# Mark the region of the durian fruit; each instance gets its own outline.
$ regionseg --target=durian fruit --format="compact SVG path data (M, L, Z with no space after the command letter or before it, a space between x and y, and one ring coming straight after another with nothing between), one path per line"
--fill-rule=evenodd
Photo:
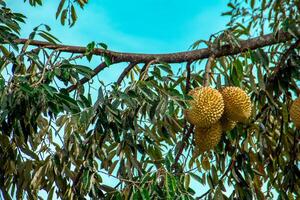
M298 97L292 104L290 108L290 115L291 119L293 122L295 124L296 128L300 129L300 97Z
M218 122L212 125L211 127L207 128L203 128L196 126L194 135L196 151L198 153L202 153L209 150L214 148L219 142L221 138L222 134L222 127L220 122L218 120Z
M227 118L227 117L223 115L220 120L220 121L222 128L223 132L231 131L236 125L236 121L231 120Z
M188 122L197 126L205 128L206 127L210 127L211 125L216 123L221 117L224 111L224 104L223 99L221 94L218 90L208 87L199 87L194 89L189 93L193 98L194 99L190 101L190 109L185 112L186 117Z
M224 112L225 117L233 121L241 122L245 122L251 115L251 102L250 98L245 91L238 87L226 87L220 90L220 91L223 97L225 107Z

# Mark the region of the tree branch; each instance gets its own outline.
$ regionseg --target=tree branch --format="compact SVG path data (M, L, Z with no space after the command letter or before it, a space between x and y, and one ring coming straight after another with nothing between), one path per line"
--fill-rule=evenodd
M187 95L190 89L190 78L191 74L190 76L191 72L191 67L190 69L191 62L188 62L186 66L187 75L186 80L186 93Z
M121 85L122 82L125 77L136 64L137 63L129 63L129 65L127 66L119 77L117 81L117 85Z
M148 71L148 70L151 65L152 64L156 62L156 60L152 60L152 61L145 63L140 72L140 76L139 80L144 80L146 78Z
M138 63L148 63L144 66L150 66L150 64L161 62L174 63L191 62L202 59L209 58L211 55L211 48L206 48L189 51L175 53L161 54L153 54L131 53L118 52L97 48L95 48L91 53L95 55L106 56L110 57L112 64L123 62ZM276 35L272 33L258 37L252 38L247 40L243 40L239 42L239 47L235 46L228 45L224 45L217 49L214 49L214 57L216 58L224 56L239 54L239 53L247 51L284 42L291 40L294 38L289 32L279 31ZM82 54L86 52L86 47L78 46L73 46L61 44L52 44L52 43L35 40L21 39L17 39L13 41L17 44L27 44L33 46L38 46L39 48L43 48L52 49L61 52L78 53ZM66 89L70 92L77 88L78 86L87 82L105 68L107 65L103 62L94 69L94 74L89 78L84 78L80 80L77 84L69 87Z
M186 133L184 133L183 140L182 140L180 148L175 158L173 166L176 167L180 157L181 156L186 145L188 141L188 139L193 131L194 127L194 125L190 125L189 130L188 128Z
M223 181L224 178L233 167L235 163L235 160L231 160L230 163L227 168L223 175L220 177L218 182L216 186L222 181ZM200 196L195 199L200 200L204 198L202 197L204 197L211 192L211 189L208 189L207 191Z
M300 39L299 39L294 43L292 44L282 56L280 60L273 71L273 74L276 75L279 71L281 67L287 59L288 57L292 52L292 51L300 45Z
M70 92L76 89L79 85L83 85L84 84L90 80L95 76L101 71L108 66L107 65L105 62L103 62L97 66L93 71L93 73L90 78L85 77L81 79L78 83L67 88L67 91Z
M297 39L284 53L281 57L279 61L272 72L272 73L268 78L266 81L266 86L267 90L271 95L274 89L274 83L276 79L277 78L278 78L281 72L282 67L289 56L293 51L295 49L300 46L300 39ZM298 94L298 91L297 92Z
M208 58L205 68L205 70L203 82L203 86L205 87L210 85L210 79L211 69L215 59L215 55L213 54Z
M187 62L191 62L197 60L208 58L211 54L210 48L205 48L201 49L183 52L176 53L160 54L150 54L132 53L118 52L95 48L91 53L95 55L99 55L101 56L105 55L110 57L113 63L126 62L143 63L147 63L153 60L157 60L157 62L178 63ZM242 40L239 42L239 46L224 45L214 51L216 58L229 55L234 55L251 49L251 50L284 42L288 41L294 38L289 32L279 31L276 35L273 33L253 38L246 40ZM53 44L46 42L34 40L29 41L29 45L42 47L49 49L58 49L63 52L78 53L86 53L86 47L77 46L73 46L58 44ZM29 39L17 39L13 41L17 44L25 44Z

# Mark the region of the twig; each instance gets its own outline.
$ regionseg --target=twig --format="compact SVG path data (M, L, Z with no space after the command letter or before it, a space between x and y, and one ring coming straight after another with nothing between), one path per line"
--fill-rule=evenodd
M190 89L190 83L191 71L191 67L190 69L191 62L188 62L186 66L187 75L186 80L186 93L187 95Z
M231 160L231 161L223 175L221 176L218 182L219 184L223 179L233 167L235 163L235 160ZM199 200L201 199L211 192L211 189L208 189L207 191L200 196L195 199ZM216 187L218 185L217 183Z
M50 63L52 58L57 51L52 51L50 55L49 55L44 67L40 78L37 82L34 83L30 86L34 87L38 85L43 81L45 73L46 73L46 69L47 67Z
M93 75L92 73L91 77L86 77L82 78L79 82L74 85L71 86L67 88L67 91L70 92L76 89L79 85L83 85L84 84L90 80L95 76L101 71L107 67L107 64L104 62L103 62L97 66L93 71Z
M211 54L208 59L205 67L205 71L203 80L203 84L204 88L205 86L209 86L210 84L210 79L211 69L213 65L215 58L215 54Z
M129 64L124 70L119 77L116 83L118 84L116 85L121 85L121 83L125 77L130 71L134 66L136 66L137 63L129 63Z
M299 39L287 49L281 57L280 60L274 69L273 72L268 78L266 82L266 87L268 90L271 95L271 93L272 91L274 86L274 82L276 78L280 72L280 70L284 64L284 63L295 48L297 48L300 44L300 39Z
M158 61L154 60L152 60L152 61L145 63L145 64L142 68L140 73L140 77L139 80L144 80L146 76L151 65L152 64Z
M142 183L138 181L129 180L129 179L120 178L116 176L100 170L98 170L98 172L112 177L119 180L123 182L126 182L134 184L137 186ZM145 183L150 183L153 181L148 181Z
M180 148L175 158L174 162L173 167L176 167L178 163L180 157L183 152L183 151L185 147L188 142L188 139L193 131L194 127L194 125L191 125L187 131L188 132L184 133L183 140L182 140Z
M288 49L282 56L280 60L276 66L273 71L273 75L276 75L279 71L282 66L288 57L292 52L292 51L300 45L300 39L298 39L295 43L291 45Z
M188 128L186 119L184 119L184 125L183 134L184 134L183 138L181 142L181 146L175 158L175 160L173 165L175 168L177 164L179 159L182 154L186 144L193 130L194 126L192 125ZM186 65L187 76L186 79L186 90L185 92L187 95L190 89L190 79L191 67L190 69L191 62L188 62Z

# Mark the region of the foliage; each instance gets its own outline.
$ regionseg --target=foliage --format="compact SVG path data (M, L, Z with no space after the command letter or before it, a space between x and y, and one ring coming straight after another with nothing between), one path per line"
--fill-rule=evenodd
M5 2L0 0L0 67L1 71L0 84L0 159L3 163L0 167L0 189L5 199L21 198L36 199L42 190L46 191L48 198L75 199L95 198L118 199L194 199L196 191L191 188L191 181L195 181L200 185L209 185L209 190L199 198L218 199L257 199L274 198L274 190L279 199L293 199L300 194L299 149L300 133L289 120L289 107L295 96L299 95L300 65L299 47L289 48L299 40L298 28L300 8L298 0L278 1L233 1L228 4L230 11L223 14L231 16L228 29L215 34L205 43L211 48L217 48L223 45L239 45L239 40L268 32L289 31L294 37L288 42L248 51L239 54L216 58L212 67L212 86L218 88L225 85L232 85L241 87L250 95L253 103L253 112L250 120L245 124L238 124L236 128L222 136L222 140L214 150L200 155L193 155L193 137L185 139L183 133L189 126L184 119L183 111L187 108L187 83L193 88L202 85L204 72L195 70L203 65L199 62L193 62L190 84L187 80L188 71L181 69L177 71L171 64L165 63L151 64L147 70L141 70L141 65L136 65L129 73L123 85L113 84L107 85L100 80L97 98L90 82L85 86L80 85L76 91L70 92L65 88L78 83L84 77L90 79L94 74L90 67L76 64L76 60L86 57L89 61L92 52L91 44L88 45L88 52L79 55L63 54L56 50L31 46L28 42L21 47L14 41L19 37L20 25L25 20L25 16L19 13L15 13L5 6ZM60 41L50 34L50 27L43 25L35 28L29 37L30 41L38 35L45 40L54 44ZM72 6L64 9L64 0L61 0L56 16L61 15L63 25L66 12L72 12ZM177 162L176 158L184 142L186 144L183 154ZM30 5L42 5L42 0L29 0ZM108 175L115 180L115 185L105 181ZM81 7L88 2L77 0ZM74 25L76 18L71 17L70 25ZM192 46L197 49L200 39Z
M67 19L67 21L69 26L71 27L75 24L78 17L77 16L76 9L76 5L79 5L82 10L84 7L88 2L88 0L60 0L58 5L57 10L55 14L56 19L59 18L62 25L65 25ZM31 6L42 6L43 0L28 0L28 1ZM27 0L24 0L25 3Z

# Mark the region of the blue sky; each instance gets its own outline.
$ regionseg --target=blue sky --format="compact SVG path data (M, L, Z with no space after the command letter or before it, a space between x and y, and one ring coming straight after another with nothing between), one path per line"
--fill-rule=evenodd
M143 53L162 53L184 51L188 49L192 43L199 39L207 40L211 34L224 29L228 19L220 16L222 12L226 11L227 0L213 0L209 1L199 0L180 1L178 0L145 0L141 1L135 0L127 1L97 0L90 0L89 4L82 10L77 7L78 15L78 20L74 27L61 26L59 20L55 20L55 14L59 1L49 0L45 0L43 7L32 8L21 0L7 0L8 6L16 12L24 13L27 17L26 24L22 25L21 37L27 37L34 27L42 23L48 24L52 29L51 33L58 37L62 42L71 45L87 45L90 41L102 42L106 43L110 50ZM125 65L113 66L108 70L102 72L99 77L106 82L115 81ZM196 189L198 195L206 191L206 188L200 188L199 184L192 182L193 189ZM91 63L83 62L92 68L99 64L101 58L94 58ZM109 177L105 177L104 181L109 181Z
M53 34L59 37L61 41L69 44L80 45L85 45L91 41L105 42L112 50L124 51L154 53L178 51L186 50L192 43L198 39L207 39L211 34L225 28L226 18L219 15L226 9L227 1L221 0L206 1L196 0L191 0L186 3L178 0L146 0L142 1L134 0L129 1L93 0L82 10L79 8L77 9L79 17L78 21L74 27L70 28L61 26L58 20L55 20L55 12L58 5L58 1L54 1L46 0L43 7L31 8L28 2L23 4L21 0L8 0L8 5L15 10L26 14L27 18L27 24L23 26L22 36L27 36L34 26L45 23L51 26Z

